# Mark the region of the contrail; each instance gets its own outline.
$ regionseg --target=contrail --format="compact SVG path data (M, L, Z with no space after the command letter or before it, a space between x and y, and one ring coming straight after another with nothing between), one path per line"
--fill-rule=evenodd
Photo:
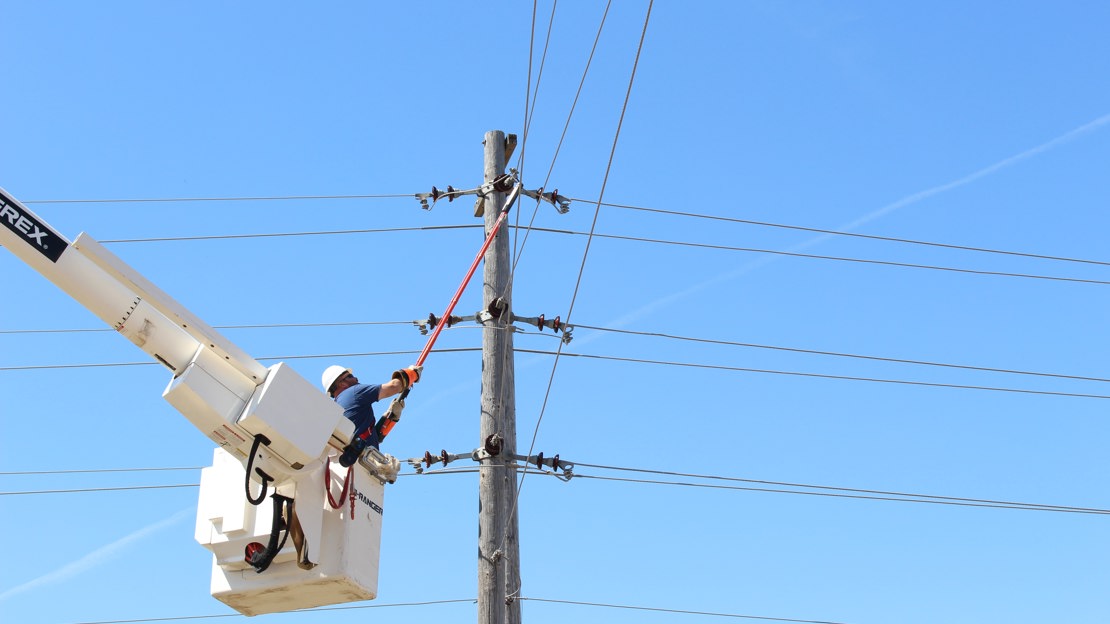
M959 188L1055 148L1101 128L1110 122L1110 114L1106 114L1067 133L950 182L908 195L841 226L835 229L844 232L849 232L866 223L934 196ZM713 285L729 280L775 260L778 256L772 257L764 256L729 272L715 276L698 284L656 300L616 320L612 326L621 327L654 310L677 300L681 300ZM788 248L787 251L799 251L820 243L836 234L823 234Z
M41 587L62 582L105 562L132 544L141 540L179 521L183 518L195 514L197 508L191 507L182 510L167 518L139 530L112 543L92 551L79 559L51 572L27 582L4 591L0 595L0 602L15 595Z
M1098 129L1110 122L1110 114L1107 114L1047 142L1000 161L954 181L907 196L847 224L837 229L849 231L863 224L899 209L931 197L963 186L1057 147Z

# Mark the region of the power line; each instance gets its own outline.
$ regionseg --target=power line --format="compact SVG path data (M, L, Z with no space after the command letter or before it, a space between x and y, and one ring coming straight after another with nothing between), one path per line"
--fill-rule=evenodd
M461 225L417 226L385 228L352 229L338 230L285 232L273 233L255 233L245 234L160 237L125 239L114 239L98 241L103 244L116 244L158 242L172 242L218 240L261 238L270 238L337 235L376 233L390 233L414 231L458 230L482 228L480 224L463 224Z
M586 466L606 470L691 477L698 479L792 487L797 489L820 490L825 492L808 492L804 490L787 490L749 485L720 485L674 481L664 481L600 475L573 473L572 479L583 479L652 485L670 485L684 487L702 487L709 490L724 490L744 492L766 492L776 494L792 494L864 501L879 501L972 507L986 507L990 509L1032 511L1097 515L1110 515L1110 511L1091 507L974 499L967 497L857 489L850 487L759 480L717 475L693 474L574 462L574 466ZM66 490L33 490L18 492L0 492L0 496L51 494L71 494L181 489L181 487L199 487L200 483L182 483L169 485L140 485L113 487L88 487ZM472 474L481 472L485 465L402 474L397 476L457 474ZM518 465L515 469L525 474L554 475L550 472L529 470L527 465ZM51 474L44 472L32 474Z
M759 620L808 624L845 624L847 623L824 620L801 619L714 612L625 605L590 602L527 597L522 596L517 599L537 602L598 607L668 613L688 615L696 615Z
M213 328L222 330L231 329L259 329L292 328L346 327L354 326L413 325L413 321L381 321L377 322L363 321L346 321L344 322L321 322L258 324L222 325L213 326ZM63 329L36 329L0 330L0 334L33 334L56 333L82 333L105 332L117 333L115 329L107 328L81 328Z
M259 361L335 358L345 358L402 355L411 355L418 354L419 350L399 350L395 351L362 352L304 355L292 355L254 358ZM32 365L0 367L0 372L9 371L44 370L88 368L140 366L162 365L157 362L151 361L149 362L132 362L98 363L50 365ZM480 348L446 348L433 350L436 353L455 353L480 351Z
M615 155L617 146L631 94L651 15L654 0L649 0L643 26L614 136L606 168L596 202L597 204L570 302L567 313L567 323L569 324L578 294L596 226ZM539 430L545 413L562 350L565 343L560 341L551 370L544 396L534 430L528 453L530 455L534 449ZM515 514L526 473L523 473L519 482L510 515Z
M751 253L763 253L815 260L824 260L893 266L898 268L998 276L1023 279L1110 285L1110 281L1078 278L1068 278L1064 276L975 269L964 269L959 266L946 266L864 258L852 258L840 255L830 255L707 243L668 240L618 234L608 234L594 231L596 220L590 232L583 232L553 228L534 228L530 222L527 226L527 231L586 236L590 239L604 239L681 246L690 248ZM199 241L240 239L281 238L285 236L311 236L443 230L460 230L482 228L480 224L458 225L428 225L424 227L313 231L309 232L278 232L243 234L223 234L184 236L161 236L157 238L104 240L99 242L107 244L130 243ZM1064 260L1097 264L1102 262L1055 258L1051 260ZM515 230L520 225L511 225Z
M600 205L621 209L727 222L840 236L977 252L1065 262L1110 266L1110 262L1087 259L945 243L906 238L864 234L797 225L770 222L647 207L603 202ZM230 202L300 200L327 200L412 198L414 194L331 195L237 197L124 198L118 199L62 199L24 200L23 204L137 203L202 202ZM239 236L243 238L262 236L290 236L333 233L337 234L373 232L377 230L341 230L343 231ZM590 204L596 201L571 197L571 201ZM191 240L186 238L168 238L164 240Z
M652 469L624 467L573 462L575 467L585 466L599 469L671 476L686 477L770 485L859 493L967 502L973 502L1074 511L1083 511L1110 514L1110 510L1103 509L996 500L913 493L809 484L710 475L695 474Z
M600 233L595 231L596 217L589 233L562 229L532 227L531 222L527 227L528 232L534 231L570 235L584 235L593 238L598 238L728 251L769 254L800 258L836 261L981 275L1105 285L1110 285L1110 281L1034 274L984 270L860 258L815 254L758 248L743 247ZM196 241L340 235L358 234L471 229L484 227L478 224L424 226L268 233L115 239L98 241L105 244ZM1018 256L1026 256L1063 261L1110 265L1104 262L994 250L979 248L967 247L961 249ZM906 239L889 239L900 242L948 247L954 246ZM796 229L834 233L836 232L800 227ZM174 200L133 200L138 201L178 201ZM603 205L611 205L598 202L598 209ZM107 200L87 200L92 201L111 201Z
M1110 509L1034 503L856 488L700 474L576 462L567 462L575 468L586 467L607 470L749 484L749 486L714 485L699 483L611 477L573 472L571 479L577 478L607 481L742 491L750 491L867 500L937 504L944 505L1099 515L1110 515ZM125 491L195 487L200 484L175 484L152 486L134 486L78 489L0 492L0 495L14 495L102 492L107 491ZM127 469L36 471L1 473L7 475L38 475L113 472L133 472L163 470L197 470L201 468L137 468ZM423 471L398 475L409 477L413 476L478 473L489 466L477 466ZM520 472L552 476L551 472L530 470L528 465L516 465ZM753 486L776 486L796 489L782 489ZM820 492L811 492L806 490L823 490Z
M1037 395L1062 396L1082 398L1110 399L1110 396L1093 394L1060 392L985 386L889 379L777 370L707 364L691 363L577 353L563 353L562 357L576 357L591 359L660 365L759 373L798 376L839 380L859 381L920 386L1032 394ZM545 355L556 355L556 352L517 348L517 352Z
M944 388L977 390L1051 396L1102 399L1110 399L1108 395L960 384L852 376L721 365L647 359L579 353L563 353L561 343L558 351L515 348L513 352L622 362L770 374L830 379ZM125 363L103 363L52 365L32 365L0 367L0 372L14 371L70 369L160 365L156 362L129 362ZM334 358L344 358L418 354L417 350L398 350L400 351L359 352L331 354L297 355L255 358L259 361ZM464 348L436 349L436 353L455 353L480 351L480 347Z
M259 201L314 200L382 199L405 198L413 198L413 193L400 194L342 195L301 195L240 197L230 196L202 197L150 198L77 199L62 199L22 200L23 204L68 204L97 203L161 203L184 202Z
M830 351L697 337L684 336L660 332L631 330L587 325L576 323L574 328L630 335L662 338L681 341L732 346L836 357L967 370L1099 382L1110 382L1107 378L960 364ZM343 322L288 323L214 326L215 329L259 329L402 325L411 326L413 321L351 321ZM0 334L23 334L116 332L109 328L73 328L69 329L34 329L0 330ZM387 355L383 352L368 355ZM300 356L305 357L323 357L319 356Z
M795 225L791 225L719 216L618 204L604 204L615 208L680 216L729 222L818 233L832 235L910 244L977 252L1015 256L1049 260L1110 266L1110 262L1092 260L1012 251L925 241L913 239L863 234ZM585 201L575 199L571 201Z
M1071 282L1110 285L1110 281L994 271L950 267L869 259L833 256L757 248L752 248L668 240L598 233L594 233L592 237L699 248L779 255L791 257L837 261L943 271L973 274ZM538 231L563 233L580 235L582 232L541 228L534 228Z
M773 350L809 354L851 358L885 362L909 364L1011 374L1037 376L1099 382L1110 382L1110 379L1103 378L987 367L975 366L907 359L817 350L750 343L681 336L657 332L650 332L598 327L579 324L575 324L575 329L589 329L597 331L666 338L674 340Z
M111 487L76 489L24 491L18 491L0 492L0 496L29 495L71 493L105 492L110 491L123 491L182 488L192 488L199 487L199 484L182 484L164 485L142 486Z
M739 486L613 477L574 473L572 479L579 478L621 482L741 491L750 491L854 499L974 507L1098 515L1110 515L1110 509L1104 509L1016 502L882 491L747 479L708 475L692 475L672 472L601 466L595 466L604 469L689 477L714 480L826 490L822 492L745 486ZM573 463L577 466L590 466L590 464Z
M159 467L137 468L97 469L62 470L40 471L22 471L0 472L0 476L15 476L48 475L92 474L103 473L126 473L160 471L194 471L203 469L203 467Z
M605 481L740 491L760 492L841 498L853 500L869 500L971 507L1095 515L1110 515L1110 509L1070 506L912 493L773 481L711 475L705 475L646 469L610 466L566 461L574 468L591 467L607 470L633 472L753 484L753 486L737 486L643 479L623 478L584 474L573 471L565 478L554 472L533 469L527 465L516 465L516 470L523 473L557 477L565 481L572 481L579 478ZM481 466L473 468L447 468L416 473L407 473L400 476L415 476L469 473L477 472L488 467ZM754 487L754 485L774 485L798 489L783 489L764 487ZM817 493L805 490L825 490Z
M398 603L320 607L296 610L292 613L306 613L347 610L421 606L425 606L460 603L474 603L476 599L446 599L438 600ZM71 624L133 624L149 622L183 621L187 620L238 617L247 617L238 613L230 614L216 614L154 618L105 620L77 622Z
M602 15L592 48L588 57L574 98L571 105L559 140L556 146L543 184L543 188L547 187L566 136L591 65L595 55L611 4L611 0L609 0ZM516 248L515 258L512 265L512 275L515 275L516 268L533 227L534 222L538 214L540 205L538 201L525 231L523 239ZM523 171L523 147L518 167ZM555 4L553 3L551 20L554 19ZM510 289L512 286L512 277L510 277ZM517 215L519 220L519 210Z

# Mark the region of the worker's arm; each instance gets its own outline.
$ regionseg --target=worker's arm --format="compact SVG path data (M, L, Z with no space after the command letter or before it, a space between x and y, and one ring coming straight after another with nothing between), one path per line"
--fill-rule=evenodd
M403 389L402 381L398 379L391 379L391 380L381 385L379 391L379 400L387 398L401 393Z

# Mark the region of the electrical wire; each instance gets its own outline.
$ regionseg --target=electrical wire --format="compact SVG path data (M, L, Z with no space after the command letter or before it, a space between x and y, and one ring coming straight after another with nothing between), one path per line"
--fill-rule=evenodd
M601 233L595 231L596 216L590 232L551 228L535 227L529 222L521 248L531 231L566 235L587 236L589 241L595 238L727 251L768 254L808 259L825 260L980 275L1104 285L1110 285L1110 281L1047 275L994 271L861 258L815 254L759 248L744 247ZM117 239L98 241L104 244L114 244L219 240L338 235L413 231L455 230L481 228L485 226L475 224L470 225L422 226L391 228L244 234ZM1101 264L1093 261L1059 258L1050 259ZM1012 253L1010 255L1028 255Z
M391 233L411 231L457 230L483 228L478 224L465 224L461 225L420 226L385 228L309 231L274 233L265 233L164 237L154 237L137 239L113 239L97 241L103 244L114 244L162 242L198 241L240 239L342 235L353 234L378 233Z
M713 475L705 475L646 469L609 466L576 462L566 462L575 468L584 467L593 467L601 469L753 484L748 486L718 485L703 483L626 478L584 474L574 471L567 477L554 472L535 469L530 466L519 464L512 467L520 473L554 477L566 481L581 479L655 485L662 485L736 491L777 493L835 498L971 507L1095 515L1110 515L1109 509L1021 502L900 492L751 479ZM500 467L483 465L475 468L444 468L436 470L425 470L419 473L406 473L398 476L415 476L472 473ZM775 485L793 489L761 487L757 485ZM420 461L416 458L407 461ZM805 490L824 490L815 492Z
M160 471L195 471L203 469L203 467L160 467L138 468L98 469L62 470L38 471L22 471L0 472L0 476L19 476L42 475L61 475L84 474L111 473L126 473Z
M880 260L811 254L778 250L698 243L599 233L590 233L591 238L600 238L709 249L754 253L760 253L800 258L828 260L900 267L985 275L1095 284L1100 285L1110 285L1110 281L1019 273L981 270ZM535 228L536 231L580 235L585 235L585 233L566 230Z
M1110 262L994 249L926 241L904 238L882 236L816 228L703 214L643 207L621 204L604 204L614 208L728 222L841 236L918 245L977 252L1068 262L1110 266ZM571 201L588 201L577 199L571 199Z
M194 484L183 484L140 486L112 487L56 490L16 491L0 492L0 496L7 496L41 494L80 493L97 492L120 491L146 490L159 489L194 488L200 486L195 482Z
M291 613L305 613L365 609L375 609L399 607L426 606L459 603L474 603L476 599L446 599L440 600L379 604L366 604L309 608L296 610ZM237 613L230 614L217 614L169 617L107 620L76 622L70 624L133 624L149 622L159 622L238 617L247 617Z
M228 325L213 326L214 329L224 330L231 329L260 329L293 328L346 327L356 326L413 325L413 321L382 321L378 322L362 321L348 321L342 322L285 323L266 324ZM73 329L36 329L0 330L0 334L34 334L57 333L86 333L103 332L118 333L112 328L75 328Z
M21 200L22 204L56 204L121 203L160 203L185 202L258 201L313 200L383 199L404 198L413 198L413 193L404 194L333 195L258 196L250 197L221 196L217 197L140 198L84 199L61 199Z
M946 383L861 377L815 373L718 365L655 360L579 353L567 353L517 348L516 352L602 360L685 367L744 372L748 372L840 380L859 381L931 387L978 390L1054 396L1101 399L1110 399L1108 395L1062 392Z
M825 356L966 370L1098 382L1110 382L1108 378L980 366L830 351L716 339L684 336L660 332L631 330L596 326L575 323L575 329L649 337L655 337L679 341L742 347ZM413 325L413 321L353 321L347 322L289 323L241 325L217 325L214 329L256 329L338 327L353 326ZM20 334L116 332L109 328L74 328L70 329L38 329L0 330L0 334ZM530 334L558 339L558 335L537 332ZM456 326L449 329L455 331L472 328L470 326ZM384 352L364 355L388 355ZM291 356L296 357L324 357L320 356Z
M886 362L1000 373L1100 382L1110 382L1108 378L1082 376L966 365L907 359L856 354L750 343L712 339L689 337L657 332L650 332L598 327L578 323L574 326L576 330L585 329L631 335L657 337L682 341L772 350L799 353Z
M602 202L601 205L619 209L711 220L774 228L811 232L831 235L986 253L1074 263L1110 266L1110 261L1105 261L954 244L906 238L864 234L804 226L720 216L615 203ZM411 198L416 194L378 194L374 195L314 195L292 196L246 197L139 198L121 199L63 199L23 200L23 204L109 203L217 202L224 201L331 200L398 198ZM307 235L311 233L240 236L244 238L255 236L284 236ZM595 201L579 198L570 198L571 202L590 203ZM362 231L335 231L336 234L357 233ZM165 240L191 240L188 238L169 238ZM560 140L560 147L566 132L566 125ZM146 242L146 238L136 242ZM580 82L579 95L582 86Z
M526 85L525 106L522 134L516 168L519 174L523 177L526 150L539 92L551 38L557 5L557 0L553 1L545 41L535 82L535 91L532 90L532 68L534 61L534 54L536 27L536 17L538 6L538 1L534 0L532 8L528 63L528 73Z
M824 491L814 492L798 489L782 489L748 486L718 485L712 484L625 478L574 473L573 479L579 478L621 482L743 491L750 491L841 498L975 507L1099 515L1110 515L1110 509L1106 509L970 498L909 493L771 481L709 475L688 474L665 471L597 465L573 462L575 468L586 466L609 470L633 472L764 485L773 485Z
M576 462L569 462L575 469L583 467L605 470L748 484L743 486L628 478L584 474L574 471L569 480L580 479L725 490L761 492L853 499L973 507L1097 515L1110 515L1110 509L1035 503L857 488L700 474ZM514 466L482 464L470 467L447 467L397 475L403 477L457 474L473 474L492 469L512 468L522 473L558 477L558 473L531 469L528 465L519 464ZM147 490L198 487L200 484L174 484L168 485L112 487L59 490L43 490L0 492L0 496ZM71 474L75 472L122 472L159 469L121 469L110 471L97 470L12 473L7 474ZM420 462L417 457L407 462Z
M954 244L906 238L864 234L812 227L720 216L615 203L601 202L602 206L620 209L719 221L840 236L977 252L1074 263L1110 266L1110 261L1105 261ZM320 195L245 197L126 198L120 199L62 199L22 200L24 204L138 203L253 201L312 200L380 199L385 198L411 198L416 194L376 194L372 195ZM340 234L385 231L389 230L345 230L332 232L248 235L232 237L243 238L265 236L292 236L316 234ZM591 203L595 201L579 198L569 198L572 202ZM167 240L193 240L189 237L164 239ZM162 239L141 239L134 242L143 242ZM102 242L132 242L128 241L98 241ZM482 227L478 226L456 226L461 227Z
M418 354L420 350L399 350L397 351L362 352L303 355L292 355L254 358L259 361L265 361L331 358L346 358L403 355L413 355ZM0 372L9 371L42 370L88 368L142 366L161 365L158 361L145 362L100 363L61 365L32 365L0 367ZM471 347L469 348L445 348L433 350L436 353L456 353L481 351L481 347Z
M567 321L569 325L576 301L589 252L593 234L596 228L602 202L614 159L623 123L630 99L640 57L642 52L653 5L653 0L649 0L643 26L616 129L614 135L607 165L599 193L590 231L590 236L587 240L567 313ZM549 399L560 356L565 342L560 342L551 371L527 455L532 455ZM521 476L509 515L510 519L515 516L523 483L528 472L524 472Z
M559 604L598 607L679 614L748 619L805 624L847 624L844 622L837 622L825 620L800 619L715 612L626 605L613 604L528 597L521 596L518 600Z
M608 15L612 0L608 1L600 22L596 35L574 98L569 111L561 134L550 163L548 171L541 188L546 188L549 182L562 146L564 142L587 76L591 65ZM518 246L514 246L516 249L512 266L512 274L515 275L516 266L520 259L525 245L531 232L540 207L540 200L537 200L537 204L533 212L522 240ZM510 284L511 289L513 282L511 277Z
M561 341L558 351L514 348L514 352L565 357L707 369L807 377L829 379L943 388L976 390L1079 398L1110 399L1107 395L988 386L853 376L709 364L658 360L580 353L563 353ZM0 367L0 372L14 371L67 369L161 365L157 362L131 362L127 363L103 363L56 365L32 365ZM260 361L333 358L346 358L394 355L417 355L417 350L301 355L255 358ZM437 349L435 353L481 352L481 347ZM551 374L537 423L541 421L549 396L555 373ZM529 453L534 447L537 432L533 437Z

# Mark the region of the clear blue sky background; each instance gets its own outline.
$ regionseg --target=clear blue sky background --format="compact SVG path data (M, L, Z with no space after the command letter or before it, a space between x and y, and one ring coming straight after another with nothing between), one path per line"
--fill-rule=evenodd
M479 229L202 239L196 237L476 225L469 199L422 210L411 194L481 182L483 133L499 129L522 136L523 182L576 198L569 215L522 201L513 241L519 248L526 224L581 233L533 232L519 253L513 301L518 314L560 316L579 326L558 365L550 354L516 355L519 445L580 463L570 483L534 474L524 479L519 508L525 621L702 622L714 617L545 602L540 599L854 624L1109 622L1107 515L813 496L849 492L608 470L583 464L866 490L1108 509L1110 267L601 206L595 232L702 246L593 237L583 259L603 188L603 203L1106 263L1110 212L1110 5L1097 1L933 3L717 1L654 3L610 170L609 164L648 3L613 2L569 125L567 121L605 6L603 2L560 2L545 49L551 4L525 2L18 2L0 1L0 184L70 239L85 230L210 324L223 327L226 336L268 366L283 359L312 380L331 362L345 363L373 381L414 360L425 339L408 321L442 312L482 239ZM97 319L7 252L0 253L0 513L6 563L0 567L0 620L63 624L238 615L208 595L210 554L192 540L197 488L110 490L106 488L197 483L214 445L159 397L169 374L122 338L104 329ZM405 475L387 489L379 598L350 610L262 616L272 622L471 621L476 593L477 475ZM479 353L436 352L386 450L402 458L472 450L478 442ZM387 195L383 198L244 201L29 203L44 200L225 198ZM481 331L461 325L443 334L438 349L477 348ZM555 351L556 339L523 327L517 349ZM953 271L744 251L738 248L961 269ZM1036 373L1020 374L817 354L813 351ZM482 304L475 282L457 311L470 314ZM716 488L626 482L586 477L674 481ZM616 329L718 341L714 343L617 333Z

